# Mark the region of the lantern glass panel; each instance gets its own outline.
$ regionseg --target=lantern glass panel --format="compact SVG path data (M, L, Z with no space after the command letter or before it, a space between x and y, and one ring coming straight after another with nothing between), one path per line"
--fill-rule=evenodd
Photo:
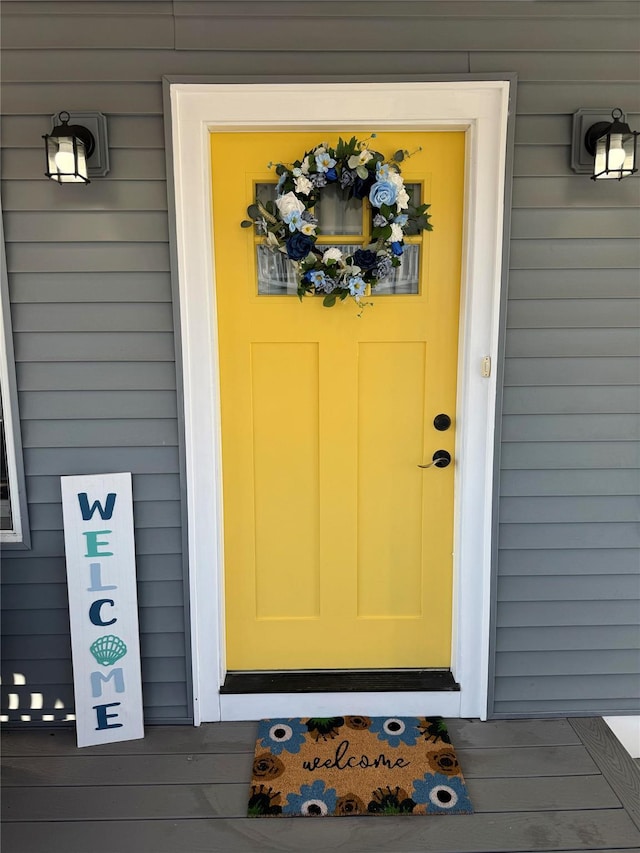
M635 171L635 134L617 134L606 134L597 140L594 167L594 177L598 179L621 179L630 175Z
M47 151L48 173L51 178L60 183L88 183L88 177L85 146L82 140L71 135L67 136L52 136L47 137Z

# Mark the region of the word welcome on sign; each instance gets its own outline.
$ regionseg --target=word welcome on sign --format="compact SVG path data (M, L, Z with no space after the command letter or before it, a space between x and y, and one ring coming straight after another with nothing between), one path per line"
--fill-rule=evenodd
M62 477L61 482L74 681L77 742L79 747L140 738L144 737L138 623L131 473Z

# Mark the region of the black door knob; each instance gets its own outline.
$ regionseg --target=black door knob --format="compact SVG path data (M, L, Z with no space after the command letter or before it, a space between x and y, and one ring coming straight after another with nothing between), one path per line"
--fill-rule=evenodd
M441 449L435 451L432 458L434 466L440 468L445 468L450 464L451 460L451 454L445 450Z
M446 431L451 425L451 417L444 413L442 413L435 416L433 423L435 429L439 431Z

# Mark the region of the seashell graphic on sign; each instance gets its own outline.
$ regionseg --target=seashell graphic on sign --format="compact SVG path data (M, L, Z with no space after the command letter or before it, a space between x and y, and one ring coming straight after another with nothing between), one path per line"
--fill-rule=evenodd
M118 637L114 635L106 635L99 638L92 643L90 647L91 652L98 663L104 666L108 666L113 664L125 656L127 652L127 648L124 642Z

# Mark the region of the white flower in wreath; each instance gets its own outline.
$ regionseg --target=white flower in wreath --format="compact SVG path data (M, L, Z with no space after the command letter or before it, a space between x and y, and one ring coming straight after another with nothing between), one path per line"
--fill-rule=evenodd
M303 221L299 229L303 235L311 236L314 235L316 230L316 224L304 221Z
M283 219L287 216L294 212L302 213L305 209L304 203L299 199L297 197L294 192L290 191L276 199L275 203Z
M404 186L404 181L400 173L395 169L387 166L386 171L386 176L384 179L391 183L399 189Z
M277 236L272 232L267 232L265 240L267 246L271 249L275 249L279 248L279 242Z
M403 210L408 208L409 200L409 196L403 185L398 191L396 199L396 205L399 210Z
M304 195L308 195L312 189L314 185L312 183L305 175L301 174L295 178L295 189L297 193Z
M400 225L394 222L391 226L391 234L389 238L389 242L402 242L404 237L403 231Z
M362 151L349 157L348 163L349 169L355 169L361 165L365 165L372 159L373 155L368 149L363 149Z
M343 254L341 250L336 247L329 247L323 254L322 259L322 263L326 264L330 261L334 261L339 264L343 259Z
M409 202L409 196L405 188L403 179L400 173L395 168L387 168L385 180L397 187L397 195L395 203L399 210L407 209Z

